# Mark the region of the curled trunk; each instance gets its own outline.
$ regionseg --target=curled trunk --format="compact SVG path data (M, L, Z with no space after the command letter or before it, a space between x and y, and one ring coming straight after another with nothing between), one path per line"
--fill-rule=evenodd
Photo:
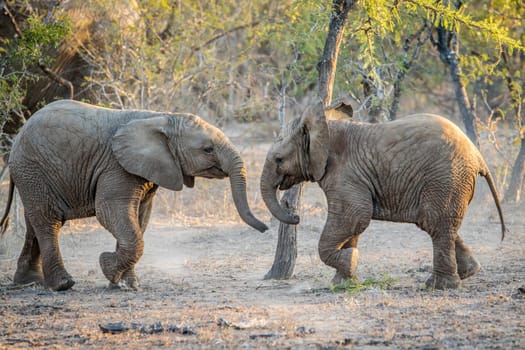
M261 185L260 183L261 193L262 197L266 205L274 217L275 217L280 221L287 224L292 224L294 225L299 223L299 217L290 213L282 208L277 198L277 187L272 180L275 177L271 174L270 167L267 162L264 167L263 172L261 176Z
M243 221L260 232L265 232L268 228L265 224L256 218L251 211L248 205L246 187L246 171L243 160L236 151L228 150L224 158L221 162L223 165L223 170L228 173L230 182L233 200L237 210Z

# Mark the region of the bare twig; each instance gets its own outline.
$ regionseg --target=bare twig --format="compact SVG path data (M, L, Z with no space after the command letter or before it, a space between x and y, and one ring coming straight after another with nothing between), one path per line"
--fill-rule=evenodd
M256 21L251 23L238 26L222 32L209 39L209 40L203 43L202 45L198 46L192 48L192 51L199 51L221 38L237 31L238 31L251 27L257 26L260 22L261 21Z
M6 2L4 0L2 3L5 14L7 14L11 21L16 32L19 36L22 36L22 32L19 27L16 20L11 12L8 7Z
M50 78L59 84L69 89L69 97L71 100L74 96L74 87L72 83L68 80L65 79L54 73L54 72L41 62L39 62L39 66L42 71Z

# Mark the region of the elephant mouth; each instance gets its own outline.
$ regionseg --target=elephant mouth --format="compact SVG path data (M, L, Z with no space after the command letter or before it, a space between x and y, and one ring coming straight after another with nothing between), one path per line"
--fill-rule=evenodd
M222 179L229 176L228 175L228 174L221 169L216 167L211 167L195 173L195 176L197 176L210 179Z
M278 187L280 191L281 190L286 190L290 188L294 185L301 181L297 181L294 177L290 176L283 176L282 180L280 181L276 187Z
M194 181L195 181L193 176L191 176L183 175L183 182L185 186L189 188L193 188L194 186Z

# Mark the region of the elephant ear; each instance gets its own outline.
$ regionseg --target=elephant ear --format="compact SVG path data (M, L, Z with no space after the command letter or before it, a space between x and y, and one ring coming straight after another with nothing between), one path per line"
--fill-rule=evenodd
M168 145L168 137L165 131L168 124L168 118L160 116L158 117L134 120L120 127L112 138L112 149L115 156L120 165L127 171L132 174L142 177L162 187L177 191L181 190L183 186L183 175L182 170L176 155L172 153Z
M323 103L320 101L306 110L301 118L301 124L303 124L304 129L308 136L309 142L307 150L309 152L310 164L309 172L313 177L315 181L319 181L324 175L328 157L329 141L329 135L327 122Z
M327 119L332 120L348 120L352 119L353 115L353 109L350 103L343 101L338 101L329 106L325 108L325 112Z

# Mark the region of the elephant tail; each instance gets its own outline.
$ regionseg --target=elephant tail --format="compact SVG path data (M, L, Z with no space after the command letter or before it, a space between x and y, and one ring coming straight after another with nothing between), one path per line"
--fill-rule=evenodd
M8 226L10 208L12 203L15 185L12 179L10 179L9 189L7 202L5 211L3 216L1 220L0 221L0 237L4 234Z
M484 177L489 187L496 205L500 220L501 224L502 233L501 238L502 242L505 237L505 232L507 231L506 226L504 220L503 213L498 195L492 176L485 163L485 165L483 168L479 173Z

